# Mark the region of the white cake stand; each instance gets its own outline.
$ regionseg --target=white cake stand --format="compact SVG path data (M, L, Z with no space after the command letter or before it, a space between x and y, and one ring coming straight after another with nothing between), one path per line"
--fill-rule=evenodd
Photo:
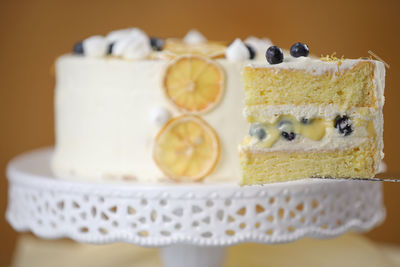
M244 242L254 242L272 244L295 241L302 237L325 238L333 237L349 231L367 231L384 220L385 214L383 203L381 183L377 182L311 179L260 186L214 185L197 184L193 185L172 184L168 185L143 185L132 183L90 183L60 180L54 178L49 167L49 161L52 153L52 149L41 149L20 156L10 162L7 172L9 183L9 202L6 216L11 225L18 231L31 231L39 237L50 239L67 237L79 242L99 244L114 242L126 242L141 246L162 247L162 256L166 267L194 266L221 266L224 256L224 247Z

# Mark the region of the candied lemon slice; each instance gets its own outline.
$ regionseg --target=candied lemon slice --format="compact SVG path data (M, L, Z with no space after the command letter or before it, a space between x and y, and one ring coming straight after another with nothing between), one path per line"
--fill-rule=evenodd
M194 113L204 112L208 111L216 105L222 97L224 89L224 74L221 68L214 62L206 58L198 56L182 56L172 61L170 65L166 69L163 81L163 86L167 96L177 107L184 111Z
M214 129L198 116L192 115L184 115L171 120L161 129L156 138L153 150L153 156L156 163L165 175L170 178L177 181L196 181L203 178L212 172L219 158L220 150L219 139Z
M193 44L188 44L179 39L170 38L166 40L164 47L165 53L175 57L188 54L193 55L197 55L212 58L224 58L227 46L222 42L208 41L203 43Z

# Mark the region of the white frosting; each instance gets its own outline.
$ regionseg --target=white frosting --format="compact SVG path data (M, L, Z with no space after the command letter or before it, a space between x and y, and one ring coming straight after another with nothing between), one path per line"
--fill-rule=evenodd
M378 165L375 165L375 169L380 169L379 160L384 159L383 147L384 149L383 136L383 125L384 121L383 114L383 107L385 100L384 96L385 82L385 66L383 62L378 61L374 61L375 65L374 76L374 82L375 94L377 98L378 107L377 110L377 115L374 120L375 129L377 133L378 139L378 151L380 152L376 157L376 161Z
M375 94L377 98L378 104L379 107L383 107L383 106L385 102L384 92L385 86L385 73L386 71L384 63L380 61L373 60L373 61L375 65L374 78Z
M243 42L238 38L234 40L234 42L228 47L227 48L225 54L227 59L233 61L242 61L246 60L250 58L250 53L249 51Z
M52 164L56 176L69 178L72 176L94 180L101 180L105 177L135 176L139 182L158 182L166 179L152 159L152 149L154 138L160 129L160 125L155 125L150 115L155 107L164 107L175 117L182 114L167 99L161 86L161 78L168 60L127 61L116 58L86 58L70 55L66 55L59 58L56 63L55 111L56 140L55 153ZM218 134L221 146L220 159L215 169L203 182L207 183L241 180L240 167L238 156L238 146L242 141L248 130L248 126L242 115L244 94L240 74L242 67L249 62L233 62L223 59L217 61L225 71L226 83L224 95L219 104L211 111L201 116Z
M378 169L378 173L383 173L387 171L387 164L383 161L381 161Z
M168 122L168 121L171 117L171 114L169 110L163 107L156 107L152 109L150 113L150 117L153 123L155 123L155 125L161 126Z
M207 40L200 32L194 29L193 29L189 31L188 31L184 38L183 39L184 42L188 44L197 44L206 42Z
M273 44L270 39L266 38L260 38L262 39L252 36L250 36L244 40L244 43L249 45L255 49L256 55L256 59L261 60L265 60L265 54L268 48L273 45Z
M82 41L84 55L90 57L101 57L105 55L106 55L108 47L108 43L106 39L102 36L92 36Z
M120 56L126 59L143 59L147 57L150 53L152 51L149 38L144 32L139 29L135 28L124 35L122 33L120 38L116 40L112 50L112 55Z
M332 104L323 106L311 105L261 105L257 105L249 107L245 107L243 114L246 118L251 117L257 118L257 120L263 121L271 123L278 117L282 115L291 115L295 117L299 120L302 118L324 118L329 120L333 120L336 116L345 114L352 118L369 119L370 114L375 114L376 110L372 108L363 108L365 115L364 117L360 112L362 108L353 108L345 111L345 112L341 110L340 106Z
M328 128L325 136L321 140L317 141L312 140L307 138L300 135L297 135L295 139L291 141L288 141L281 137L272 147L266 148L258 145L255 137L253 142L247 145L242 146L243 149L247 149L253 151L271 152L276 151L326 151L350 148L353 147L358 146L364 142L368 141L370 139L364 134L360 134L366 130L364 129L355 129L351 136L340 136L335 128Z

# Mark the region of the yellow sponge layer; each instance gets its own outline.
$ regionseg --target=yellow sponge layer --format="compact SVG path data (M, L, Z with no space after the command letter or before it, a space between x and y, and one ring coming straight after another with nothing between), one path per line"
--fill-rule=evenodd
M314 177L355 178L363 178L374 177L375 173L375 161L374 156L376 152L376 145L371 141L365 141L362 145L344 150L320 151L301 151L289 152L283 151L265 152L242 149L239 154L243 175L243 184L260 184Z
M344 108L355 107L377 107L376 96L374 90L374 70L375 66L372 62L366 61L361 61L351 68L338 73L327 71L321 75L313 74L304 70L252 67L248 66L243 69L243 80L245 88L245 103L248 107L256 105L302 105L313 104L317 105L336 104Z

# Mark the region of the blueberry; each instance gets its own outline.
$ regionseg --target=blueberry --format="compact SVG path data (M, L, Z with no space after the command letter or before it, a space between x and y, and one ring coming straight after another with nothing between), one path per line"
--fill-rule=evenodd
M153 50L156 51L161 51L163 49L164 43L164 39L155 37L151 37L150 40L150 44Z
M281 132L282 138L283 136L286 140L291 141L295 139L296 135L295 133L291 132L287 133L289 132Z
M311 124L312 120L313 119L307 119L309 118L302 117L300 121L302 124Z
M253 124L250 126L250 130L249 132L250 136L256 137L260 140L263 140L267 135L266 131L265 130L261 124Z
M73 47L73 52L76 54L84 54L83 44L82 41L80 41L76 43L75 44Z
M338 116L335 118L334 125L335 128L338 129L339 133L345 136L346 136L350 135L353 131L353 127L351 121L349 117L345 115L341 116Z
M283 53L281 49L277 46L271 46L267 49L266 53L266 57L267 61L271 64L278 64L283 62Z
M251 46L247 44L245 44L248 50L250 55L249 59L251 59L251 60L255 58L256 54L256 53L255 49Z
M289 121L285 120L283 120L278 123L277 127L281 133L281 136L290 141L294 139L295 139L296 135L294 132L294 128L293 124Z
M112 54L113 46L114 48L115 43L113 43L115 42L111 43L108 45L107 52L108 55Z
M298 43L293 44L290 49L290 54L294 57L300 57L302 56L307 57L309 54L309 49L307 45L303 43L298 42Z

